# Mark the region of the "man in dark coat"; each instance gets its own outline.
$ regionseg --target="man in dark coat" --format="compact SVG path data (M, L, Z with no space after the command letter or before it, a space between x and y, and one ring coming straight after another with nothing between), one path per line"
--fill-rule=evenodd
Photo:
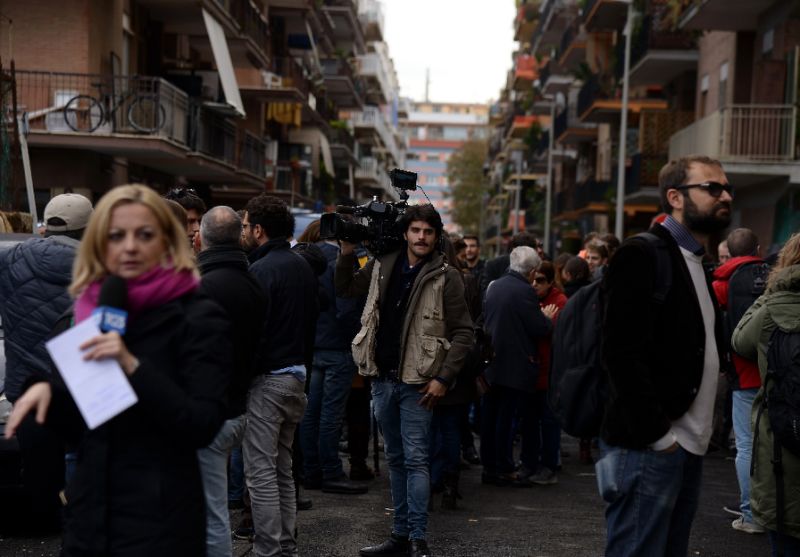
M230 382L228 387L226 420L212 443L197 452L203 480L206 504L206 544L208 557L229 557L232 551L227 496L227 467L230 450L242 442L245 428L245 403L253 366L254 350L263 324L266 304L264 291L249 272L247 258L239 243L242 226L240 217L230 207L221 206L213 208L204 215L200 229L201 251L198 255L198 262L202 276L202 289L225 310L231 322L230 335L233 351L234 368L230 369Z
M692 522L697 508L702 474L702 459L710 440L717 383L724 353L718 307L702 261L709 235L725 228L730 223L732 191L719 161L695 155L668 162L660 172L659 185L662 204L668 216L649 231L659 237L670 258L671 287L663 300L655 300L656 273L660 271L653 246L637 237L629 240L615 252L601 286L606 300L601 354L608 381L608 395L601 433L601 458L596 464L598 487L606 504L607 529L606 555L686 555Z
M534 249L525 245L514 249L509 256L510 264L507 273L492 283L487 290L485 306L485 327L491 338L495 354L486 374L491 387L483 402L481 457L484 469L483 482L505 485L516 482L512 453L512 420L515 414L524 410L536 389L538 374L547 371L539 369L538 343L552 332L551 319L555 313L552 307L541 309L537 295L530 283L530 277L541 261ZM523 462L532 473L536 471L537 464Z
M492 281L498 279L505 273L509 266L510 254L505 254L497 257L486 262L481 273L480 286L482 297L485 297L485 293L488 286ZM535 249L539 245L535 236L531 233L526 231L522 231L512 237L509 248L513 251L516 247L527 246Z
M310 265L303 257L291 250L288 239L294 232L294 218L284 202L272 196L262 195L248 201L243 226L249 243L257 246L249 255L251 271L266 294L267 306L257 345L254 371L247 402L247 425L243 447L247 484L251 499L255 533L254 554L258 557L280 553L291 554L295 553L296 496L292 470L292 449L295 430L301 419L306 405L304 389L307 374L306 361L310 352L308 332L315 322L318 311L318 291L316 278Z
M22 395L30 379L50 372L51 362L44 345L60 316L70 308L72 301L67 291L72 277L72 265L84 230L93 210L89 200L79 194L62 194L53 198L45 208L44 217L46 227L45 238L34 237L0 254L0 308L5 336L4 346L6 358L5 394L12 404ZM64 446L29 416L17 434L22 453L26 503L30 504L32 515L27 520L34 528L53 529L59 527L60 502L58 496L64 482Z

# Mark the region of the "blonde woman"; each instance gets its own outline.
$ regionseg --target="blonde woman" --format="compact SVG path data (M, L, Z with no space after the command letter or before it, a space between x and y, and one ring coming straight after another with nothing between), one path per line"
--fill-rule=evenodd
M767 529L773 549L773 555L778 555L778 548L782 546L784 556L791 557L800 556L800 457L785 449L781 451L783 471L783 505L779 512L776 492L777 484L773 466L774 454L772 429L765 403L765 382L767 371L767 352L772 334L778 328L789 333L800 333L800 234L795 234L787 242L779 254L778 261L769 277L766 291L745 314L733 334L732 343L734 350L744 358L758 361L762 387L755 396L751 423L754 427L750 485L751 508L754 520ZM779 535L779 522L783 522L783 534ZM771 390L773 382L766 387ZM760 410L762 415L756 420Z
M123 278L127 287L127 329L123 338L116 331L99 335L83 345L86 360L117 359L138 397L137 404L94 430L88 430L57 373L30 386L16 404L6 427L6 437L12 436L25 415L35 410L38 423L45 423L79 446L76 470L67 488L62 556L130 556L205 555L204 499L195 450L210 444L223 421L224 407L222 400L231 363L226 319L218 306L197 292L199 280L184 231L164 200L146 186L131 185L114 188L99 201L87 227L75 264L70 292L75 297L74 322L86 320L97 305L101 285L110 274Z

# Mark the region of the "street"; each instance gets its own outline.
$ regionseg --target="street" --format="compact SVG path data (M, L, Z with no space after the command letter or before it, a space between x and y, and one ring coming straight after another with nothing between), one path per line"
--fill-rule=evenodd
M501 488L480 485L480 467L474 466L462 473L463 498L458 511L442 511L437 508L430 515L430 541L435 557L501 557L596 556L602 554L604 534L603 505L597 493L593 468L577 463L577 443L565 435L563 468L556 486L525 488ZM354 557L360 547L382 540L389 533L391 525L390 501L385 462L381 463L382 476L373 482L369 493L361 496L332 495L309 490L314 503L313 510L300 513L298 542L301 557ZM723 512L722 507L735 502L738 496L733 461L714 452L705 459L704 478L700 507L694 523L689 556L728 557L757 557L770 555L767 537L750 535L735 531L730 526L733 517ZM58 539L0 539L0 557L57 557L59 544ZM249 552L249 543L236 541L233 554L240 557Z

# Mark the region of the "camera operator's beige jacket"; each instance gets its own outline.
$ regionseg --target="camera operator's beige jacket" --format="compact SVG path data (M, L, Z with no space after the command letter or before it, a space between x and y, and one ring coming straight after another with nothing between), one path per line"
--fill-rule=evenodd
M473 342L472 323L464 296L463 282L458 270L447 264L440 253L434 253L432 259L425 263L414 283L406 310L400 346L400 362L401 382L409 384L422 384L437 376L451 383L462 367ZM342 297L368 296L361 320L362 328L353 340L353 357L361 375L373 377L379 374L375 360L376 339L380 314L380 302L386 292L393 268L402 252L397 251L370 260L363 268L354 273L355 255L340 255L337 261L335 276L336 294Z

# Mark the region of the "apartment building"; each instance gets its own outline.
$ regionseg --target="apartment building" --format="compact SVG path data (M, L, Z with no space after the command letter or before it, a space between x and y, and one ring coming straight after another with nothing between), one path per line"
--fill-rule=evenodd
M488 106L481 104L414 102L403 98L402 103L406 104L407 117L400 122L408 144L406 156L406 168L417 173L419 185L442 216L447 231L457 231L457 227L452 221L450 213L453 201L447 197L452 185L448 182L447 164L450 156L469 140L486 140L488 129ZM411 200L425 201L425 197L420 193L415 193Z
M669 139L669 155L673 157L694 153L703 153L721 160L727 175L735 190L733 226L751 227L757 234L764 249L775 249L800 229L800 151L798 147L798 66L800 59L800 5L790 0L756 0L745 2L707 0L703 2L684 2L677 19L677 26L689 32L701 32L693 120Z
M490 110L490 124L495 126L489 153L494 197L487 210L488 235L510 233L512 198L508 185L517 168L523 168L523 187L535 192L543 186L550 171L553 183L552 226L553 248L574 252L582 236L590 230L614 231L619 138L625 136L624 186L624 235L643 230L659 210L657 172L669 158L697 153L719 158L736 189L734 225L755 229L765 246L781 244L800 224L798 181L797 115L800 5L790 0L757 0L733 3L722 0L650 0L635 3L629 67L630 97L626 130L620 134L625 27L629 3L621 0L519 0L514 29L519 46L499 101ZM526 207L526 227L541 230L540 206ZM523 125L524 117L532 121L521 144L513 128ZM525 70L535 64L535 79ZM552 126L545 117L552 114Z
M264 191L283 197L293 206L319 209L341 198L395 197L386 180L359 178L365 159L373 158L375 175L403 159L402 150L391 142L399 134L389 118L371 122L368 114L387 114L396 103L399 88L383 37L380 4L370 0L35 0L22 3L3 0L0 7L12 24L13 39L0 41L0 58L16 62L15 87L29 147L37 205L41 209L51 196L69 189L96 199L115 184L143 181L162 191L177 185L192 187L210 203L240 207L249 198ZM389 131L377 129L383 123Z

